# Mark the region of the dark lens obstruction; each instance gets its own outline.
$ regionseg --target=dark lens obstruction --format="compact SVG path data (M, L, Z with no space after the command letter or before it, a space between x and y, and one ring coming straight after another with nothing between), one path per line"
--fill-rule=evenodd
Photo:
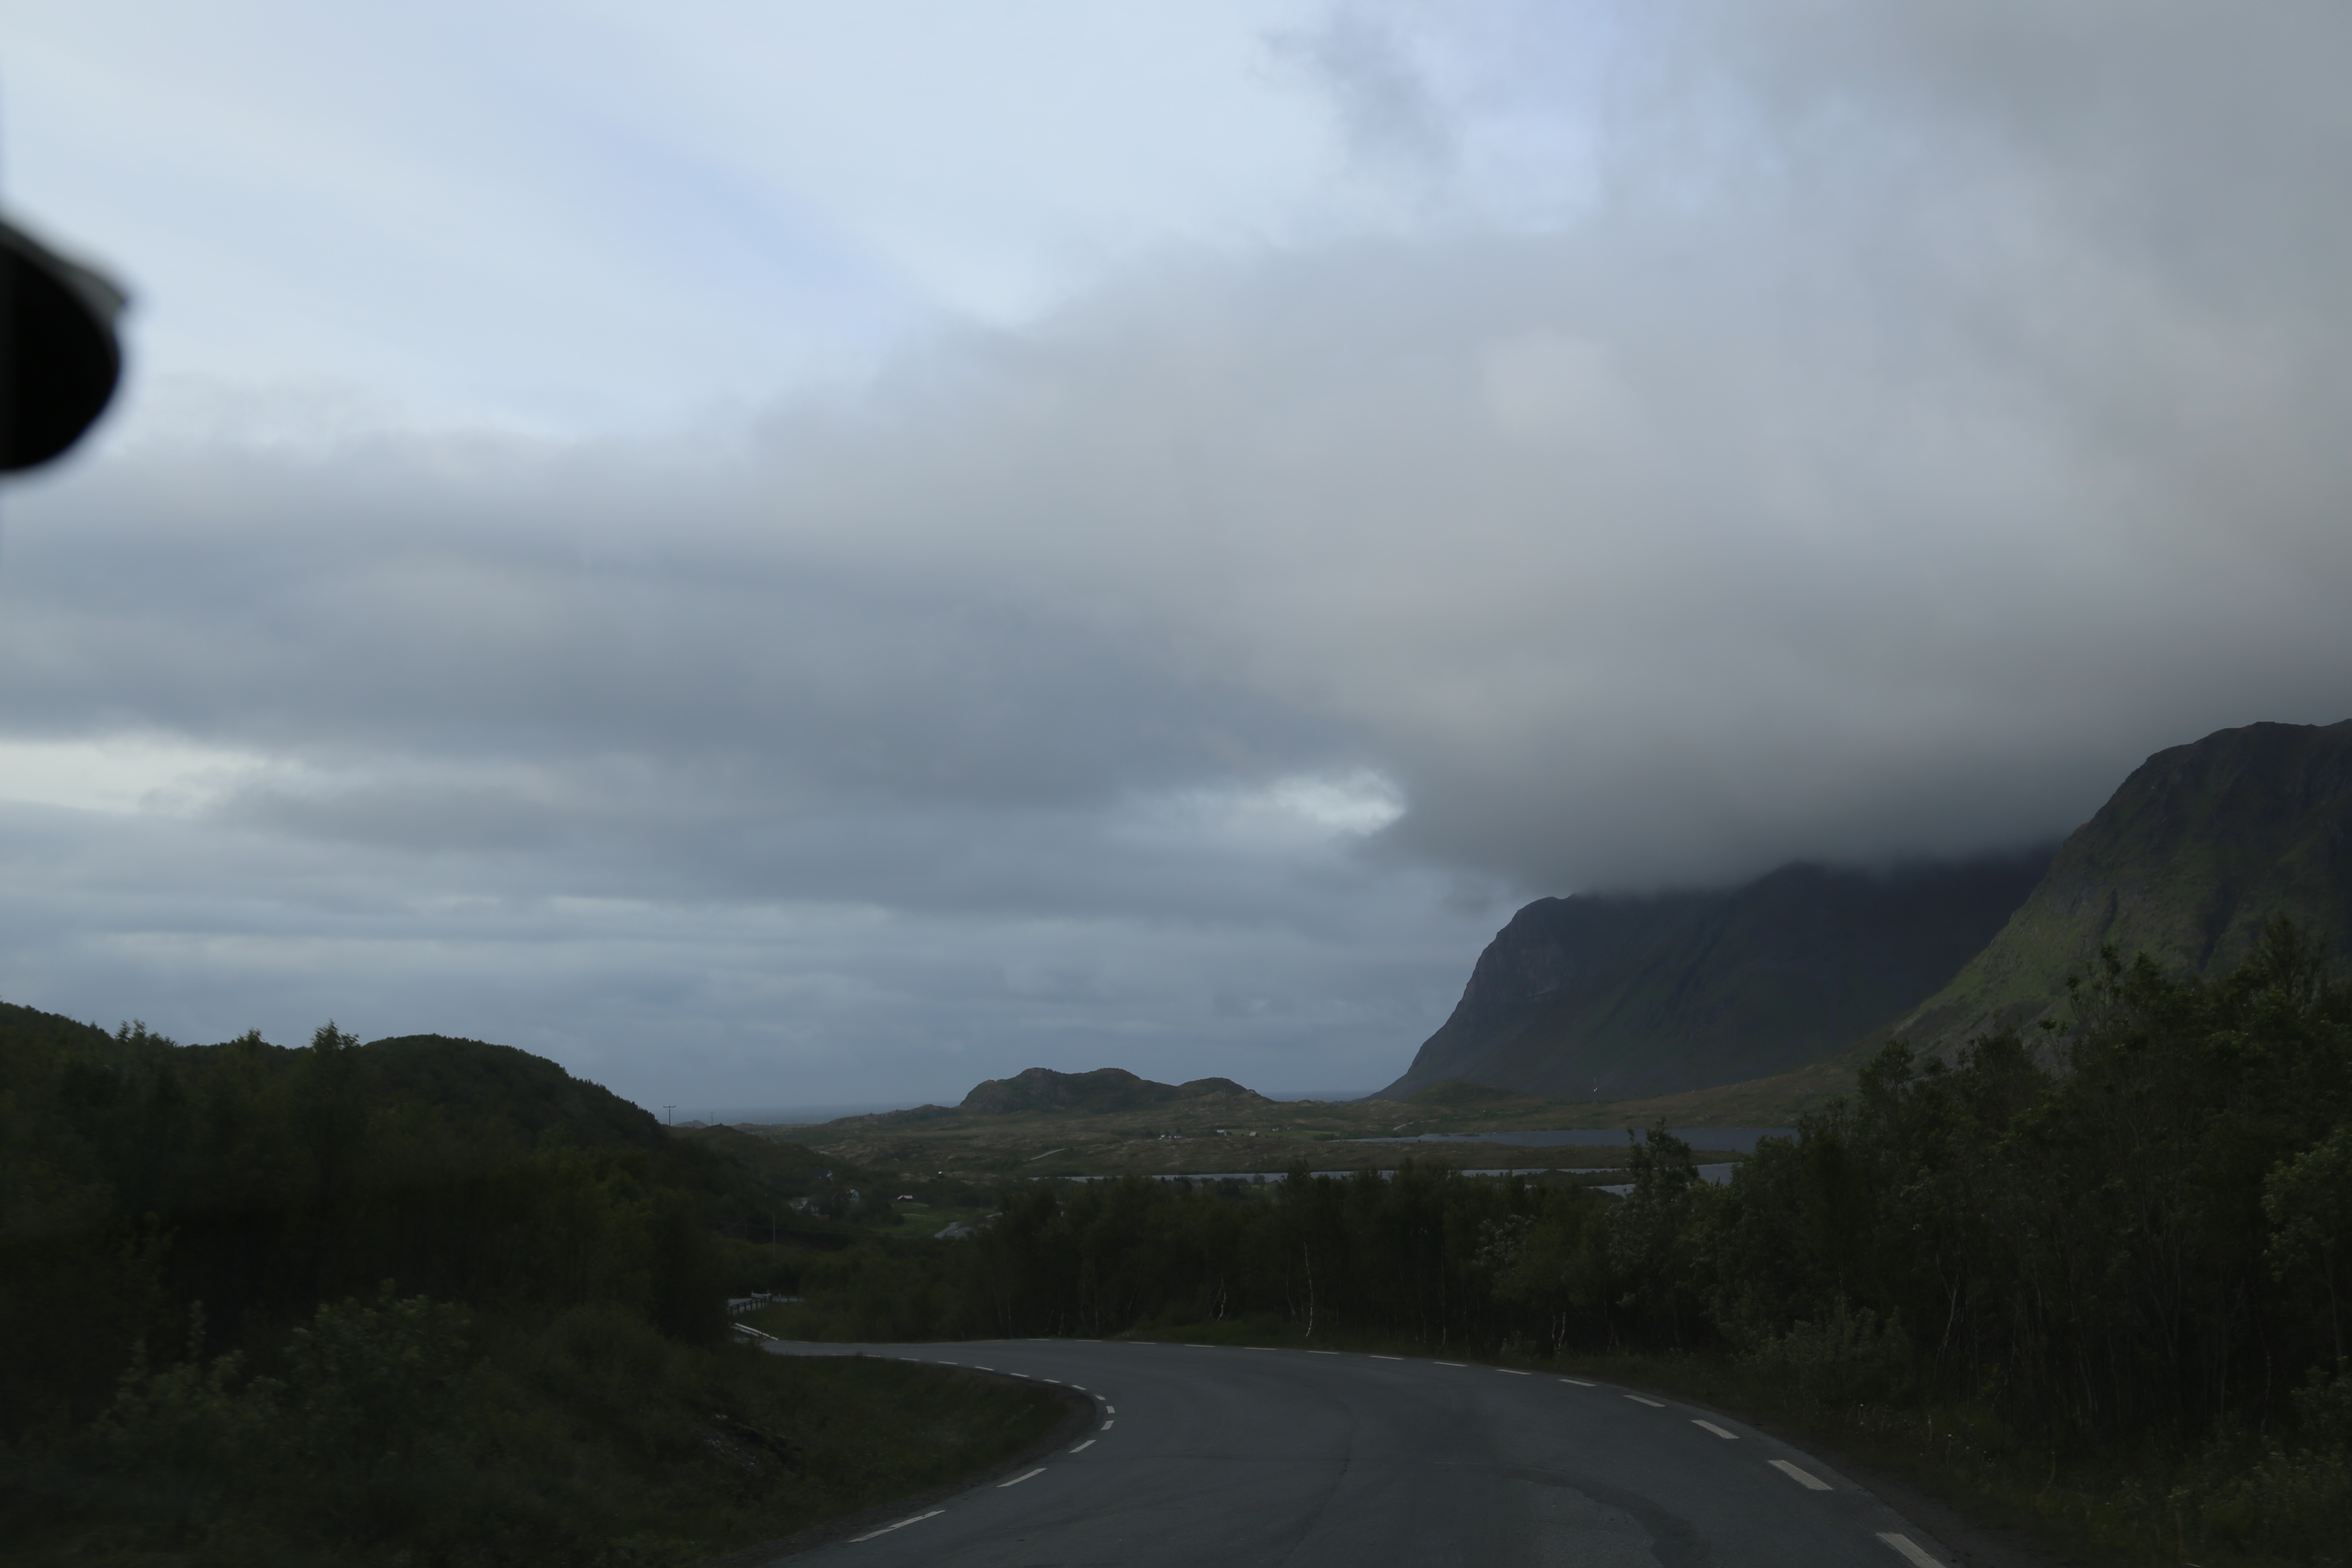
M95 421L110 401L120 377L121 359L113 322L125 300L120 290L101 276L57 256L13 226L0 221L0 471L16 471L43 463L68 449Z

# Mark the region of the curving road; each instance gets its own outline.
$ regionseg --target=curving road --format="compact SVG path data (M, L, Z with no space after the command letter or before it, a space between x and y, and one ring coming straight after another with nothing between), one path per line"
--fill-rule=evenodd
M1380 1568L1455 1564L1483 1568L1698 1568L1698 1564L1927 1568L1953 1561L1943 1547L1826 1465L1748 1427L1703 1410L1602 1384L1439 1361L1318 1352L1054 1340L866 1346L770 1342L780 1354L876 1354L1058 1382L1086 1391L1097 1405L1095 1426L1025 1470L793 1560L870 1565L1103 1565L1107 1568Z

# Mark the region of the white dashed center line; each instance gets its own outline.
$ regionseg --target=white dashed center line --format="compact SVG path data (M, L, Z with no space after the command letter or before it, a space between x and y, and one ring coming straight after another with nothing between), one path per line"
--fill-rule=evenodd
M1337 1355L1341 1353L1334 1351L1311 1349L1307 1353L1328 1355Z
M1831 1485L1789 1461L1774 1458L1769 1462L1774 1468L1781 1471L1809 1489L1822 1490L1833 1489Z
M1722 1438L1729 1440L1738 1440L1737 1435L1713 1423L1701 1419L1695 1419L1693 1424Z
M1369 1359L1375 1359L1391 1361L1401 1361L1404 1359L1399 1356L1380 1354L1376 1352L1371 1352Z
M1038 1475L1045 1473L1042 1467L999 1484L999 1489L1019 1484Z
M1105 1406L1106 1415L1116 1415L1116 1406L1107 1403Z
M1512 1375L1533 1375L1529 1373L1519 1369L1503 1368L1495 1368L1498 1372Z
M929 1518L937 1516L946 1510L935 1509L895 1522L856 1537L850 1538L850 1543L866 1542Z
M1666 1408L1664 1403L1635 1394L1629 1394L1623 1396L1629 1400L1654 1408Z
M1906 1536L1899 1533L1879 1532L1878 1539L1907 1559L1918 1568L1945 1568L1937 1559Z
M1096 1439L1090 1438L1082 1442L1067 1451L1071 1454L1076 1454L1083 1451L1087 1448L1095 1445Z
M1558 1380L1564 1384L1583 1387L1593 1387L1598 1385L1587 1381L1563 1377Z
M1437 1361L1433 1364L1456 1368L1465 1367L1466 1363L1454 1363L1446 1361Z

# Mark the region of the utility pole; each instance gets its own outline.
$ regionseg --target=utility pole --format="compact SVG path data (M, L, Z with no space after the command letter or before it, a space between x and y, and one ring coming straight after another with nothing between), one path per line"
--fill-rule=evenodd
M674 1105L666 1105L664 1109L666 1113L666 1123L674 1125Z

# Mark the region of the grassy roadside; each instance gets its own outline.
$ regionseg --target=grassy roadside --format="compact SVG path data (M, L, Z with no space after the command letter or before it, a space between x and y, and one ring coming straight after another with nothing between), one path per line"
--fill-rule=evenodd
M441 1377L350 1379L331 1389L245 1376L235 1364L159 1374L95 1436L69 1453L17 1453L0 1474L0 1562L52 1568L405 1568L562 1564L572 1568L683 1568L951 1482L1014 1456L1049 1433L1066 1413L1047 1391L997 1386L902 1363L772 1357L740 1344L683 1345L616 1311L568 1313L539 1334L499 1331L467 1346Z
M2189 1561L2144 1525L2144 1514L2127 1513L2124 1473L2054 1464L2048 1449L2028 1450L1981 1412L1823 1401L1727 1355L1624 1355L1563 1358L1547 1368L1670 1395L1729 1414L1753 1426L1811 1449L1866 1483L1889 1477L1982 1530L2013 1532L2043 1560L2124 1567ZM2200 1548L2194 1560L2201 1568L2246 1568L2284 1561Z
M2153 1436L2137 1451L2085 1458L2022 1438L1984 1410L1943 1404L1897 1405L1831 1395L1793 1384L1786 1374L1725 1355L1624 1356L1562 1359L1559 1367L1714 1406L1865 1475L1874 1473L1937 1502L1980 1529L2021 1534L2052 1560L2127 1568L2185 1564L2191 1568L2338 1568L2352 1561L2352 1537L2317 1540L2293 1555L2246 1550L2219 1533L2253 1531L2286 1517L2343 1516L2352 1504L2352 1478L2339 1458L2288 1455L2243 1432L2192 1457L2169 1452Z
M2021 1444L1982 1412L1827 1400L1791 1384L1785 1374L1726 1355L1492 1356L1402 1340L1345 1334L1307 1338L1270 1314L1210 1322L1162 1322L1142 1327L1122 1339L1190 1344L1334 1350L1449 1359L1592 1379L1666 1394L1717 1411L1811 1449L1875 1488L1889 1481L1948 1511L1977 1531L2012 1542L2011 1560L2125 1568L2188 1564L2194 1568L2267 1568L2346 1562L2347 1552L2294 1558L2250 1553L2179 1534L2180 1518L2201 1479L2198 1468L2166 1462L2154 1451L2099 1464L2054 1460L2050 1449Z

